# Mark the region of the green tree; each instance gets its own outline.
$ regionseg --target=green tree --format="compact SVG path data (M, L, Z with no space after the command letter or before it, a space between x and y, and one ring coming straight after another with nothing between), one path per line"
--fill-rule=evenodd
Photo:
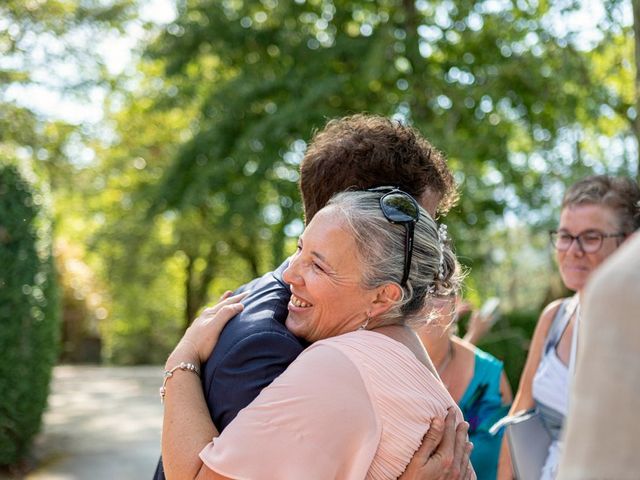
M140 68L145 74L134 90L126 88L130 79L122 78L123 87L118 90L118 108L107 105L113 130L111 141L97 139L90 146L96 153L96 163L86 183L86 216L99 219L87 241L89 262L100 274L109 291L108 316L102 326L105 359L119 363L138 363L161 362L182 332L204 303L209 302L214 294L239 285L265 268L261 263L269 248L268 242L255 242L249 254L240 258L236 251L247 246L242 243L234 243L233 228L220 229L220 218L228 214L223 199L212 199L207 205L187 208L180 212L168 210L157 215L149 214L158 188L158 180L171 162L181 141L190 130L192 113L187 102L181 105L166 105L159 101L159 92L171 86L159 80L159 64L148 62Z
M521 245L511 245L499 261L491 247L478 248L478 238L492 238L497 227L505 237L512 227L502 221L506 213L536 231L552 225L564 184L591 172L635 173L635 163L628 160L633 149L628 146L629 126L623 120L634 115L623 109L631 52L621 40L628 28L617 14L621 2L606 2L607 14L596 28L600 34L587 42L566 22L580 7L580 2L506 2L393 0L376 2L331 0L232 2L203 0L179 2L179 16L148 49L143 64L161 65L165 72L154 72L153 105L161 112L183 111L189 122L175 141L166 168L149 200L151 219L174 214L203 234L191 236L180 228L198 249L199 260L187 252L185 279L190 277L191 265L200 264L200 283L196 289L186 280L186 320L202 300L215 255L206 240L207 231L250 265L252 274L272 267L287 254L287 238L300 230L301 207L295 185L298 166L312 133L329 118L365 111L396 117L413 124L447 154L462 188L462 202L447 218L463 262L472 268L471 281L481 296L491 292L480 279L490 276L482 267L516 268L526 254ZM606 147L614 142L624 148L612 151ZM514 299L522 298L522 292L511 292Z
M599 168L609 169L606 159L594 159L590 149L600 137L611 134L597 121L613 100L608 89L600 83L589 51L580 48L573 32L558 32L549 25L549 16L569 15L574 3L564 12L548 3L504 2L499 9L482 2L419 2L265 1L258 2L185 2L178 18L152 46L148 55L165 61L168 81L177 86L162 101L175 106L186 102L196 107L191 136L183 145L166 175L156 203L160 210L202 205L221 195L230 211L244 218L248 236L254 226L265 226L264 208L279 207L282 220L271 229L273 239L300 211L293 181L301 152L296 150L328 118L364 111L395 115L413 123L447 154L464 190L461 204L451 217L460 250L467 252L473 265L473 238L509 209L529 222L551 218L544 206L558 199L559 184ZM268 197L267 203L260 203L263 181L297 208L284 207Z
M59 170L68 159L64 154L64 145L74 127L66 121L52 120L44 115L36 100L47 98L41 93L46 90L49 98L58 98L66 95L85 100L96 85L108 85L106 67L102 56L97 54L100 45L90 40L122 27L123 23L131 14L132 0L116 0L101 3L67 0L36 1L6 0L0 6L0 54L4 60L0 65L0 148L14 153L18 149L21 156L29 155L44 165L50 165L53 180L61 180L55 186L62 184L62 179L69 171Z
M506 237L511 227L502 221L505 212L538 231L552 224L563 183L593 171L634 173L628 147L610 154L606 141L624 143L629 136L627 61L632 56L615 12L619 3L607 2L611 12L598 28L603 35L587 46L575 31L556 27L578 7L580 2L546 3L462 1L413 1L347 2L340 0L229 2L203 0L179 2L179 17L150 45L137 70L112 82L105 134L90 141L75 129L61 146L62 153L78 142L95 154L88 169L72 162L74 192L67 190L58 205L64 205L63 231L86 245L86 259L109 289L108 321L104 322L108 358L131 363L161 359L175 337L211 297L275 266L290 252L290 238L300 232L302 211L296 186L298 166L312 132L329 118L364 111L393 116L416 125L432 142L445 151L463 189L461 205L447 218L463 261L472 268L471 281L480 296L492 293L483 278L495 278L481 268L519 269L520 245L510 244L500 257L491 245L479 249L478 238ZM512 292L514 300L523 298L522 292Z
M6 0L0 3L0 90L0 157L16 157L31 164L40 180L50 187L56 239L66 252L83 251L75 247L84 242L92 222L84 210L87 169L91 162L91 151L85 146L87 137L94 135L89 125L82 125L73 111L73 105L90 104L89 98L110 87L110 76L101 51L103 43L122 33L126 22L132 18L134 2L130 0L117 0L101 2L65 0L37 1ZM84 330L85 317L96 313L80 306L78 302L91 303L83 296L87 285L81 290L75 287L79 278L65 278L62 283L64 311L63 317L66 347L72 346L66 332ZM74 270L63 268L61 272L72 277ZM64 253L58 261L71 260Z

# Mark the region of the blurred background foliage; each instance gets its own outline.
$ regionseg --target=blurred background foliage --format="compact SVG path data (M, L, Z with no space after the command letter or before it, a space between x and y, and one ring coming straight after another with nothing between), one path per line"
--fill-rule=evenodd
M502 298L502 319L481 345L504 360L511 380L516 383L536 317L547 300L562 294L545 233L555 225L563 186L589 173L638 175L636 57L632 4L622 0L604 0L600 11L587 1L467 0L176 0L7 0L0 5L0 158L12 156L30 165L52 191L55 247L63 307L62 360L132 364L162 362L187 324L205 303L279 264L292 250L303 225L297 182L299 164L311 135L331 118L359 112L379 113L414 125L446 155L460 185L461 201L446 217L462 262L470 269L465 296L477 306L489 295Z

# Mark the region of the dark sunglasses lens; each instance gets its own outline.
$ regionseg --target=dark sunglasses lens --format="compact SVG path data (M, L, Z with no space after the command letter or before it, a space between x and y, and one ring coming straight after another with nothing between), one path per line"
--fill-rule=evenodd
M405 194L397 193L391 193L381 197L381 206L385 215L390 221L397 222L408 222L417 220L419 215L418 206L412 198Z

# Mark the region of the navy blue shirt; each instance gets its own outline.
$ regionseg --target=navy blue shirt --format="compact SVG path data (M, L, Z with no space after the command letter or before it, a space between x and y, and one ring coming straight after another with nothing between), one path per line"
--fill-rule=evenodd
M276 271L268 273L244 286L239 291L251 290L250 294L243 300L244 310L230 321L223 330L212 354L202 367L202 385L210 415L218 431L223 431L241 409L248 405L260 392L285 370L307 345L287 330L284 324L287 314L287 306L290 296L289 286L282 281L282 273L288 264L286 260ZM154 480L164 480L161 458L154 476Z

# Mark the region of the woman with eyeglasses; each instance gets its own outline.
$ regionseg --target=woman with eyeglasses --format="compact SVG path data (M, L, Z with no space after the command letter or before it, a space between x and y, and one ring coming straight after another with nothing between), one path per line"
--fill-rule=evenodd
M166 478L192 477L194 471L197 478L303 479L383 479L420 477L415 462L408 467L432 421L454 408L457 423L463 421L459 409L445 388L412 327L426 321L423 307L436 292L449 292L458 286L459 271L455 256L441 237L435 221L408 194L393 188L337 194L311 221L298 241L298 248L282 278L291 286L286 328L312 344L271 384L219 434L209 418L198 377L187 373L171 377L164 391L165 407L162 444ZM167 361L167 367L192 370L211 354L221 329L231 317L243 309L239 298L232 296L196 319ZM462 472L461 478L476 478L471 468Z
M568 393L573 370L578 339L581 294L591 275L606 258L613 253L630 234L640 227L640 189L637 183L627 178L604 176L590 176L576 183L567 190L563 199L558 229L550 232L551 242L556 252L556 258L562 280L566 287L577 293L572 297L554 301L543 310L535 330L517 393L510 412L513 413L534 408L540 413L552 439L541 475L542 479L555 479L561 446L559 439L569 402ZM508 456L498 478L503 479L512 478L513 474Z

